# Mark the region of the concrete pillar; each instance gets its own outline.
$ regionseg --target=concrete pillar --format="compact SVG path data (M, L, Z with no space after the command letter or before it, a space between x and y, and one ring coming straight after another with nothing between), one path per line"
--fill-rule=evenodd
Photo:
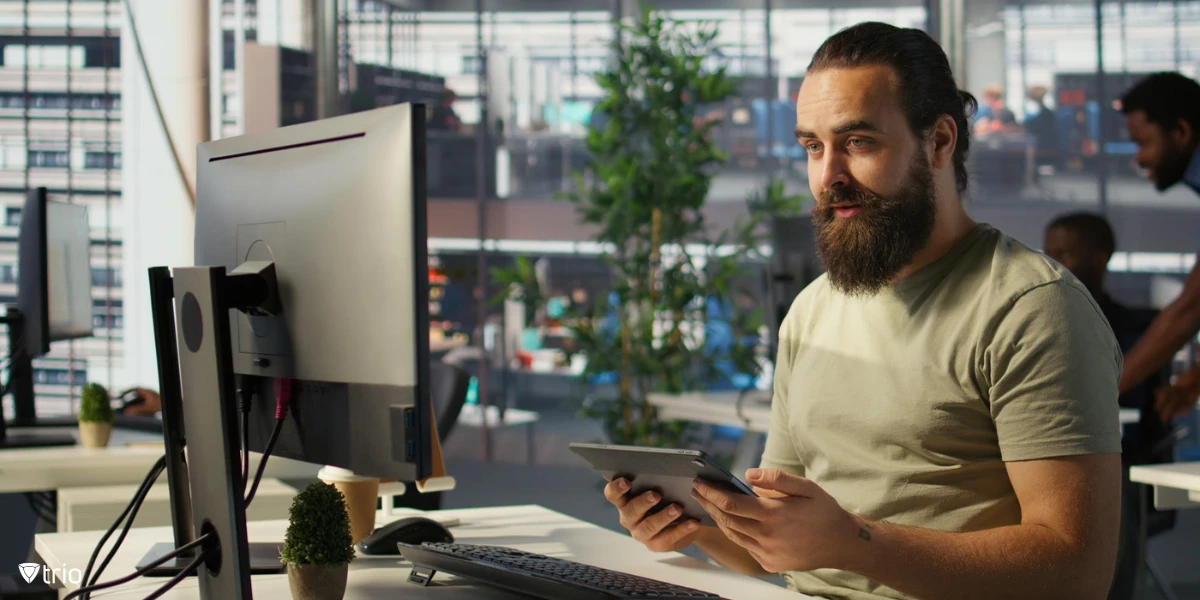
M338 115L340 111L340 99L338 77L338 0L312 0L312 23L313 39L312 48L314 59L316 82L317 118L322 119Z
M1006 89L1006 100L1010 106L1020 106L1023 90L1009 90L1007 83L1007 67L1006 36L1004 14L1005 0L972 0L965 3L965 30L963 38L965 86L967 90L979 97L984 87L990 84L997 84Z
M926 0L927 16L926 28L929 34L941 45L949 60L951 68L960 87L965 87L965 63L963 38L964 28L964 0Z
M204 0L131 0L147 69L155 87L168 129L183 165L183 177L179 172L156 108L134 42L128 14L124 18L121 40L122 70L122 141L125 167L122 171L123 201L124 367L116 373L118 389L132 384L159 387L149 297L147 269L153 266L189 266L193 264L194 210L189 189L195 190L196 145L208 139L209 117L208 1Z

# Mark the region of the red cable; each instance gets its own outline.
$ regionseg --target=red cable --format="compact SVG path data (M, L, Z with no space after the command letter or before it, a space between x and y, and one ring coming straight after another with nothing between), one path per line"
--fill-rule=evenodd
M289 378L275 378L275 399L276 403L275 420L285 420L291 403L293 399L293 380Z

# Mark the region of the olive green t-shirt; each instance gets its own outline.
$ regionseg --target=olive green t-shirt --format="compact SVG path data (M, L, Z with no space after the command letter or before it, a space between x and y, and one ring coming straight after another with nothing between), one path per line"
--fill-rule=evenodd
M799 294L781 328L771 422L762 464L812 479L851 512L868 519L946 532L967 532L1018 524L1022 515L1004 462L1120 451L1117 387L1122 356L1105 318L1085 287L1060 265L986 225L979 225L946 255L929 266L871 296L851 296L835 291L823 276ZM785 572L790 588L816 596L850 600L907 599L905 595L846 571Z

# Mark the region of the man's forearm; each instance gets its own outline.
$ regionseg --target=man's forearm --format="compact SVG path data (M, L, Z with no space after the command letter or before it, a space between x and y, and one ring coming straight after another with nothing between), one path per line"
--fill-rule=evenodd
M960 599L968 595L977 600L1020 598L1032 600L1071 598L1080 600L1103 599L1107 595L1115 565L1115 551L1084 549L1086 544L1073 545L1064 537L1048 528L1037 525L1019 525L969 533L944 533L863 521L858 535L839 567L923 600Z
M749 552L729 539L721 530L715 527L704 527L694 543L711 558L726 568L742 574L754 576L766 575L767 573L749 553Z
M1119 385L1120 390L1123 394L1138 385L1170 361L1174 355L1200 328L1200 312L1178 301L1162 311L1138 342L1125 356L1123 369Z

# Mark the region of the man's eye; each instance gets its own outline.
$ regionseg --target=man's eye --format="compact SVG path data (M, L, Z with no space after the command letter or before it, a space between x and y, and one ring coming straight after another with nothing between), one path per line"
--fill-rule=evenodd
M808 153L813 154L817 153L820 149L820 145L817 143L806 143L805 147Z
M852 138L848 142L850 146L857 148L861 148L869 146L870 141L865 139L859 138Z

